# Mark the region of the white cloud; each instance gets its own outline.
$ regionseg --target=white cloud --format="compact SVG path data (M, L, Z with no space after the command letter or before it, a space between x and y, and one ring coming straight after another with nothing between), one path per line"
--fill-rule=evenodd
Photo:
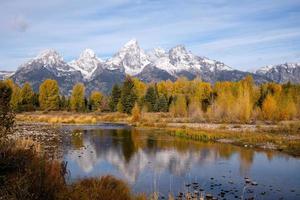
M208 0L191 0L181 1L169 0L161 1L153 0L149 1L143 0L120 0L104 1L88 0L84 1L78 0L71 1L57 0L46 1L30 0L0 1L0 67L4 66L8 69L14 69L30 55L34 55L45 48L53 48L62 53L67 60L77 57L81 50L88 47L94 49L102 58L113 54L128 40L134 37L138 39L143 48L150 49L159 46L169 48L178 44L184 44L195 53L223 61L228 64L237 66L241 69L247 69L260 64L268 64L257 52L271 58L275 55L279 55L277 62L294 61L295 57L294 49L300 49L300 38L299 33L300 15L297 11L300 6L300 2L296 0L263 0L256 2L249 0L242 1ZM284 51L286 56L280 56L278 51ZM244 50L248 50L251 55L246 55ZM276 44L277 48L270 48ZM251 58L252 62L245 62Z

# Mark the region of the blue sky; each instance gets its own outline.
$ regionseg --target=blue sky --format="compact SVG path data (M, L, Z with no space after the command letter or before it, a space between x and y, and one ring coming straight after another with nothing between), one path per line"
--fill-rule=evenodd
M56 49L67 62L78 57L81 51L86 48L91 48L103 59L113 56L124 43L133 38L137 39L141 47L147 50L157 47L168 49L179 44L185 45L187 49L198 55L221 61L232 67L243 70L253 70L265 65L300 61L300 0L181 0L77 0L51 0L47 1L35 0L0 0L0 70L14 70L22 63L35 56L41 51L48 48Z

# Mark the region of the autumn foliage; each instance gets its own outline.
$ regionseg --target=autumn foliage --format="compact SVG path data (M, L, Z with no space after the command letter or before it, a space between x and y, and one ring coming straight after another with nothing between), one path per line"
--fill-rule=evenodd
M91 111L104 112L120 112L130 114L134 114L146 112L170 112L175 118L188 118L193 121L204 122L208 121L219 122L232 122L249 123L258 120L274 121L283 120L290 120L300 118L300 85L288 83L284 84L266 83L260 85L255 84L251 76L247 76L243 80L235 82L225 81L213 84L204 82L199 78L193 80L189 80L185 78L179 78L174 82L168 80L155 83L145 83L128 75L122 84L113 86L111 94L105 95L98 91L93 91L90 96L87 96L84 85L79 83L75 85L70 96L62 96L59 92L59 88L57 82L53 80L46 80L40 87L39 93L34 93L28 83L21 88L10 80L4 81L12 90L12 96L10 102L11 107L16 111L20 112L28 110L71 110L79 112L87 112Z

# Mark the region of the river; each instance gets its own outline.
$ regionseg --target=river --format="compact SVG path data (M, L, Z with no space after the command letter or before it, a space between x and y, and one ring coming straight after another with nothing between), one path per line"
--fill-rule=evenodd
M63 126L62 129L70 133L65 136L62 143L63 158L67 163L69 174L68 179L69 183L87 177L99 177L105 175L112 175L121 179L128 183L134 192L150 194L157 191L162 199L171 193L176 197L180 192L202 194L209 193L222 199L239 199L243 198L268 199L300 199L300 159L277 152L256 150L252 148L238 147L230 144L214 143L207 143L174 137L161 130L143 129L138 129L123 125L102 124L90 126Z

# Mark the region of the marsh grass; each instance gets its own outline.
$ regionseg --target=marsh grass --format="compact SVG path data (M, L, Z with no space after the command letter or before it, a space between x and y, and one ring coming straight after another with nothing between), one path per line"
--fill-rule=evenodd
M126 122L130 121L131 117L126 114L120 113L108 113L104 114L92 113L83 113L61 112L49 112L45 113L41 112L35 112L31 113L26 113L18 114L16 118L17 118L17 121L30 122L38 122L54 124L94 124L102 122Z
M99 178L84 179L70 185L66 184L67 167L67 163L56 161L58 160L50 160L43 155L40 145L32 140L28 139L19 140L15 141L4 141L0 140L0 199L11 200L34 200L38 199L47 200L113 200L145 200L147 199L146 195L136 195L132 194L128 185L124 182L111 176L106 176Z
M146 195L138 195L136 196L132 194L128 185L122 181L111 176L104 176L100 178L92 178L84 179L73 184L69 186L65 192L61 193L58 199L62 199L83 200L94 200L98 199L103 200L101 199L114 200L146 200Z
M132 117L126 114L120 113L83 113L61 112L47 112L49 113L36 112L32 113L24 113L17 115L17 121L34 122L39 122L69 124L94 124L104 122L119 122L131 124L138 127L142 127L161 128L167 130L172 130L174 136L186 137L194 140L209 141L219 141L220 139L224 139L232 141L231 143L242 146L243 145L251 145L258 148L275 149L286 152L293 155L300 156L300 121L289 121L275 122L261 121L251 122L251 124L220 124L214 123L210 124L206 123L201 124L193 123L192 119L184 117L179 118L175 118L169 113L148 113L142 112L139 120L134 122L132 121ZM170 127L172 123L175 124L174 128Z
M204 130L195 130L186 128L184 129L173 128L169 128L169 133L174 136L195 140L206 142L210 141L213 142L217 142L221 140L225 139L231 143L240 146L250 145L257 148L269 148L273 147L277 150L285 152L295 156L300 156L300 138L291 138L278 132L270 130L264 130L264 132L235 132L224 130L210 130L212 131ZM294 128L288 132L294 133L298 130L297 126L292 126Z
M28 139L23 141L7 141L1 144L0 153L0 167L1 165L0 174L1 179L0 190L0 196L4 199L16 199L20 200L31 199L55 199L58 192L64 189L64 171L60 162L56 161L50 161L40 154L40 146L34 142Z

